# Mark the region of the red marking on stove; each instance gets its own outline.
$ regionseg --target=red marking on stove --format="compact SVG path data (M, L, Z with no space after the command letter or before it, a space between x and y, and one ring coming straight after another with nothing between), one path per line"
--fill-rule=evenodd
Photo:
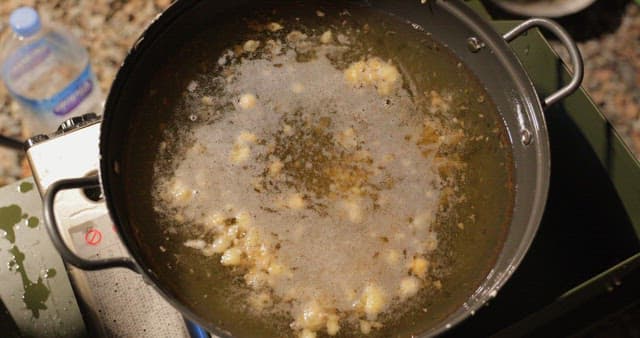
M85 237L85 241L90 245L97 245L101 242L102 238L102 233L97 229L91 228L86 232Z

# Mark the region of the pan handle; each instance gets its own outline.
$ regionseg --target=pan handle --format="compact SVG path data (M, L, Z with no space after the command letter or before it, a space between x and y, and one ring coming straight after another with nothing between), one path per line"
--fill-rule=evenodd
M503 39L510 42L519 36L524 32L534 27L545 28L556 36L562 43L568 51L570 56L573 69L573 73L571 81L565 86L554 93L546 97L543 101L543 108L546 108L560 100L568 96L578 89L583 79L584 69L581 53L576 44L567 32L558 24L552 20L541 18L532 18L523 22L515 27L510 31L503 35Z
M94 187L100 186L98 175L80 178L66 179L57 181L51 184L44 195L44 219L48 233L54 245L65 261L83 270L97 270L116 267L120 267L127 268L135 272L140 272L137 264L131 259L127 257L123 257L93 260L83 258L79 256L70 249L65 242L61 234L61 231L57 222L54 209L56 195L63 190Z

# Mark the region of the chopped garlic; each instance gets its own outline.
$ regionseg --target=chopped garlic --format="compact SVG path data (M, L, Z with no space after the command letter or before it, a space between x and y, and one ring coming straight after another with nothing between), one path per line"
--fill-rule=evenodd
M290 195L286 202L286 205L291 209L297 210L302 209L304 208L306 204L303 198L300 194L296 193Z
M264 286L268 278L268 276L265 272L257 270L251 270L244 275L245 283L249 286L255 289L258 289Z
M260 239L258 233L255 229L254 227L248 229L245 235L244 240L244 244L245 250L251 258L252 255L253 257L253 252L260 244Z
M363 320L360 320L360 332L366 335L370 333L371 331L371 323L367 321Z
M344 76L346 81L350 84L355 86L360 84L360 79L364 76L366 65L363 61L359 61L350 65L344 72Z
M204 96L201 98L201 102L202 104L210 106L213 105L214 101L213 102L213 97L209 96Z
M194 81L192 81L188 84L187 89L189 92L193 92L197 89L198 85L198 82Z
M413 296L416 295L419 290L421 285L420 280L413 276L409 276L402 279L400 285L400 290L399 294L401 299L404 300Z
M244 145L239 145L237 144L233 146L233 147L230 154L230 161L234 164L240 164L248 160L250 153L250 149L248 146Z
M400 254L397 250L389 249L386 253L384 257L386 262L390 265L395 265L399 262L400 258Z
M341 202L341 206L345 212L347 219L353 223L361 223L364 218L362 207L359 199L355 198L355 199L346 200Z
M300 333L299 338L316 338L317 336L316 332L306 329L305 329Z
M246 52L255 52L258 48L260 45L260 41L253 40L249 40L245 42L243 46L243 50Z
M325 320L326 314L317 302L314 300L304 305L303 310L301 316L296 319L295 325L310 330L315 331L321 328L325 324Z
M256 143L257 139L257 136L254 134L250 132L246 131L242 131L238 136L237 138L237 142L246 143Z
M185 185L185 183L179 179L176 178L170 186L169 189L169 195L174 202L179 205L184 205L188 203L193 199L194 191Z
M187 156L192 155L201 155L205 153L206 152L206 148L202 143L198 142L195 142L192 147L190 147L187 151Z
M305 40L307 37L307 35L299 31L295 30L291 32L286 36L287 41L294 43L300 41Z
M276 32L284 28L283 26L276 22L272 22L266 25L267 29L272 32Z
M328 30L322 34L320 38L320 42L323 44L328 44L332 42L333 40L332 30Z
M272 176L277 176L281 171L284 166L284 164L278 159L276 159L270 164L269 169L269 175Z
M235 217L237 226L242 229L246 229L247 227L250 223L252 219L250 214L248 212L242 211L244 212L239 212Z
M232 226L231 226L227 229L226 234L228 236L232 239L235 239L237 236L239 232L239 228L238 225L234 225Z
M327 331L327 333L331 336L333 336L337 334L340 329L339 321L339 317L334 314L332 314L328 316L326 327Z
M220 260L221 264L227 266L233 266L241 264L242 260L242 251L238 248L233 247L225 251Z
M222 66L226 64L229 60L233 59L234 54L233 51L229 50L226 50L217 61L218 65Z
M222 235L217 238L214 241L211 246L211 252L220 254L224 252L229 248L232 243L233 239L229 236L225 235Z
M375 319L379 313L383 311L386 306L386 296L383 290L377 286L372 284L366 286L363 292L362 298L361 302L363 306L363 309L368 319Z
M248 110L253 108L255 107L257 103L257 99L255 95L250 93L246 93L242 95L241 95L238 102L239 107L244 110Z
M352 149L356 147L358 143L356 136L356 134L353 128L348 128L340 132L337 136L337 140L339 144L348 149Z
M287 136L292 136L294 133L293 129L290 125L286 124L283 124L283 133Z
M376 88L379 95L382 96L387 96L391 94L393 90L397 88L400 80L400 74L396 67L389 63L385 62L378 58L374 57L365 62L363 61L359 61L352 64L344 71L344 79L350 84L356 87L372 86Z
M196 240L188 240L183 243L184 246L189 247L195 249L201 250L206 247L206 243L204 240L198 239Z
M342 34L338 34L337 37L338 42L345 45L349 45L351 43L349 38L346 35Z
M424 229L432 223L433 219L433 214L429 212L421 212L416 215L411 224L411 226L417 229L422 230Z
M278 41L270 39L266 41L265 46L265 50L272 54L276 55L281 53L282 47L282 45L280 41Z
M429 252L436 250L438 246L438 242L437 237L435 233L431 232L426 240L424 244L425 248L426 251Z
M284 265L274 262L272 262L269 266L267 270L268 273L273 276L278 276L288 272L288 270Z
M429 263L425 258L421 257L418 257L414 258L411 264L410 269L413 274L421 278L424 278L427 272L429 265Z
M205 226L212 229L218 229L222 226L224 225L224 216L219 213L213 213L208 215L205 219Z

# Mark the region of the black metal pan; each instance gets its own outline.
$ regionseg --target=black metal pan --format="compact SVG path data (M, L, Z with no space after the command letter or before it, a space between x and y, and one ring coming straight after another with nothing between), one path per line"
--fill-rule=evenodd
M182 313L219 336L282 336L290 333L277 326L270 327L228 309L222 298L211 297L205 302L195 297L204 290L224 289L222 276L185 273L191 268L202 266L206 261L198 258L177 269L167 268L167 262L175 262L171 255L158 247L165 236L151 201L153 164L158 158L157 150L165 127L174 117L171 112L191 75L207 70L207 59L217 60L220 52L236 34L231 27L236 24L241 32L246 22L238 19L245 13L272 13L271 8L293 8L292 14L303 21L305 11L315 14L315 9L348 8L353 16L372 11L403 22L414 31L438 42L487 93L505 130L505 141L510 150L512 195L502 206L509 218L504 228L479 230L465 245L466 250L477 250L477 254L467 254L469 269L444 287L449 299L441 304L432 304L427 312L412 312L381 330L372 332L371 336L429 336L436 335L459 323L491 299L512 274L525 255L534 237L543 213L549 183L550 158L544 108L563 99L579 87L583 72L582 60L576 45L561 27L547 19L529 19L502 36L461 1L381 1L339 2L236 1L232 2L176 1L152 23L134 45L119 71L110 91L103 117L100 144L100 176L57 181L52 184L45 196L45 219L53 242L68 263L87 270L122 267L138 272ZM100 186L119 234L132 257L100 260L86 260L73 253L63 241L53 212L56 193L66 189L84 188L89 186ZM509 46L509 42L532 28L543 28L555 35L570 52L574 74L570 83L548 97L540 99L525 70ZM207 31L210 43L192 42ZM164 95L150 96L150 88Z

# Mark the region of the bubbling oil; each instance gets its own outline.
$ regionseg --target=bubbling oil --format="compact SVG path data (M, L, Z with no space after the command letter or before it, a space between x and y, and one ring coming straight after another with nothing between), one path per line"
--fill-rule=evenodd
M468 290L475 283L467 278L468 285L456 286L455 279L476 269L469 256L486 249L476 243L484 235L497 235L488 242L494 255L499 242L499 226L508 218L510 161L503 128L489 98L471 76L459 74L462 66L440 49L422 48L420 65L403 53L403 42L397 42L392 51L381 38L391 29L400 33L405 24L391 21L378 26L370 14L366 20L327 11L322 17L328 22L309 31L302 20L267 19L251 22L248 36L220 52L207 72L198 73L188 84L174 115L187 117L191 123L171 128L159 145L153 180L156 212L164 225L164 246L178 259L197 259L210 277L213 270L228 279L229 286L215 296L237 312L249 314L268 324L301 336L366 334L383 337L398 323L410 321L426 309L453 306L444 294L459 287ZM489 185L505 192L479 209L474 199ZM456 71L467 86L458 90L437 79L448 71ZM415 70L432 60L437 68L427 76ZM496 214L489 225L486 213ZM434 40L424 46L438 46Z

